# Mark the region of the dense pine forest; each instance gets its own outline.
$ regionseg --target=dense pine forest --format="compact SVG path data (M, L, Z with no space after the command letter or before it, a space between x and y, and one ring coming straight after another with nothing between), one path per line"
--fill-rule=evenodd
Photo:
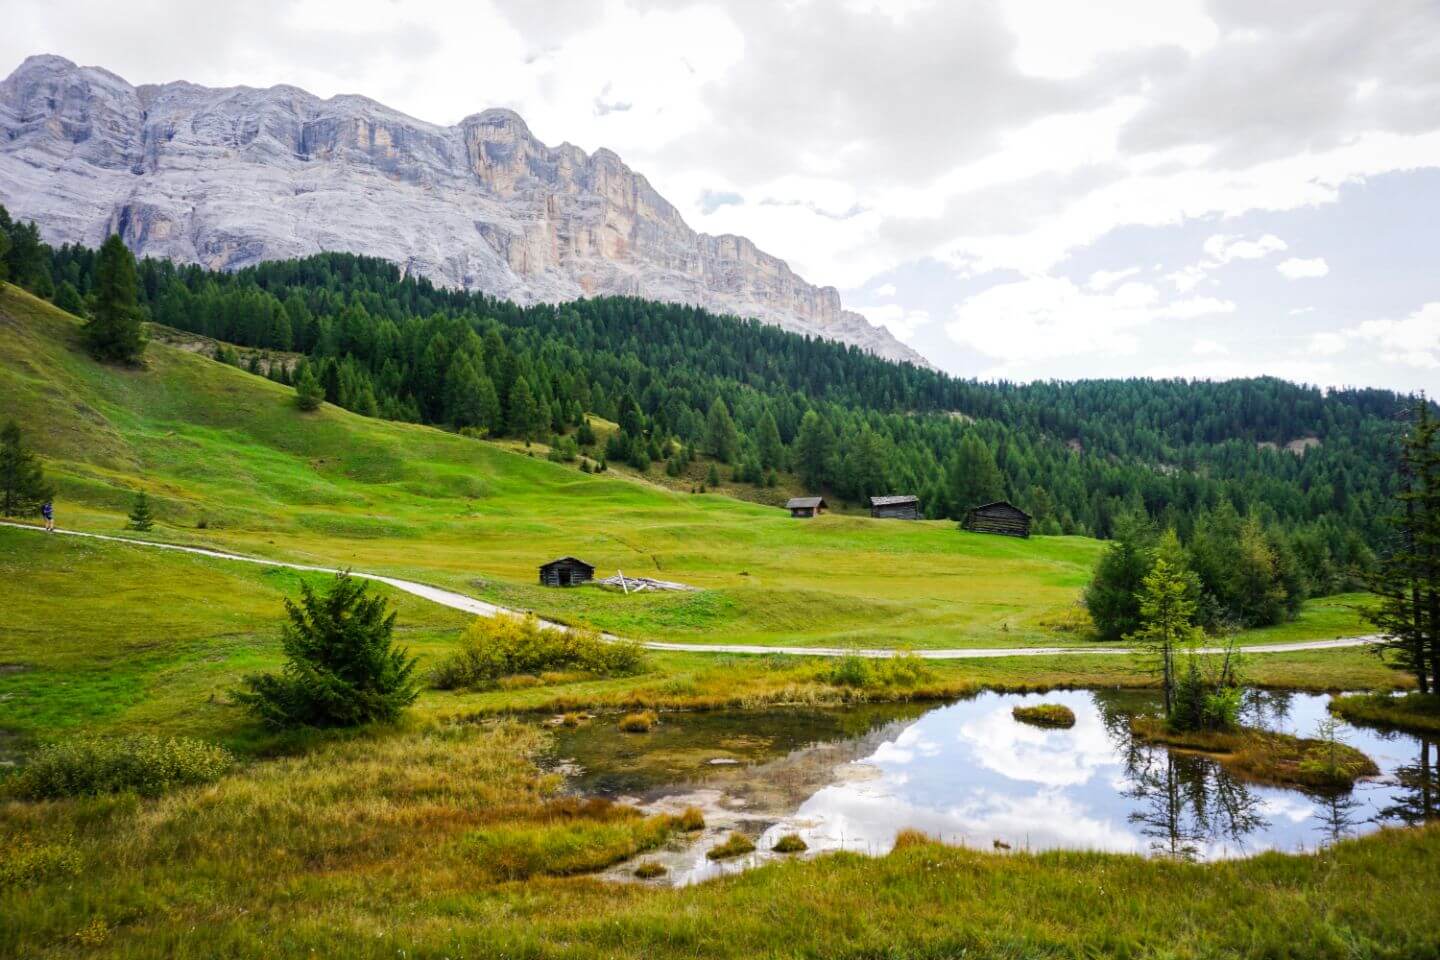
M1036 532L1109 536L1137 517L1189 541L1210 516L1244 517L1311 594L1355 585L1383 536L1382 520L1393 481L1390 450L1407 397L1376 389L1323 390L1270 378L1218 382L1137 379L1029 383L984 383L877 359L853 348L686 306L615 297L525 307L481 294L439 289L385 261L329 253L297 261L269 262L231 274L149 260L138 263L139 301L156 323L299 361L252 362L252 370L362 414L550 443L563 451L675 474L698 458L710 458L728 481L766 485L787 472L808 488L854 504L877 493L915 492L931 518L958 518L976 503L1004 497L1034 514ZM81 316L95 299L97 252L79 247L48 248L31 226L12 223L0 212L5 267L11 279ZM599 443L585 421L586 412L614 421L621 428Z

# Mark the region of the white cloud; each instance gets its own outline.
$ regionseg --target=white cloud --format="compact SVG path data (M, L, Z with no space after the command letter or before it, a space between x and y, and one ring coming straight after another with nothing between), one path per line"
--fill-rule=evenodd
M874 288L873 293L876 297L887 298L895 296L897 289L893 283L886 283Z
M1187 298L1167 301L1153 285L1132 281L1123 283L1112 291L1096 292L1082 288L1066 278L1035 276L987 289L956 306L953 318L944 328L954 342L1005 362L1018 376L1031 362L1087 354L1127 355L1138 352L1140 330L1157 320L1188 319L1234 311L1234 303L1213 298Z
M1204 241L1203 250L1215 264L1225 264L1235 260L1248 260L1261 259L1273 253L1287 250L1287 244L1274 234L1267 234L1253 240L1240 237L1221 235L1216 234Z
M1440 369L1440 302L1429 302L1402 319L1375 319L1336 331L1316 333L1309 339L1310 352L1320 355L1335 355L1346 352L1376 354L1386 363L1421 369Z
M1289 315L1294 316L1299 316L1308 314L1314 312L1315 307L1313 306L1296 307L1288 311Z
M1323 277L1329 273L1329 266L1323 257L1305 259L1301 258L1290 258L1277 265L1277 271L1283 276L1290 280Z
M1116 271L1107 271L1103 270L1097 271L1090 276L1086 283L1087 289L1094 291L1106 291L1120 281L1140 273L1140 267L1130 267Z
M930 323L932 318L929 312L923 309L906 309L896 304L885 304L877 306L863 306L853 308L872 323L884 326L899 339L909 343L918 329Z
M1192 346L1192 352L1198 355L1217 355L1229 353L1229 349L1224 344L1212 339L1200 338L1195 340Z

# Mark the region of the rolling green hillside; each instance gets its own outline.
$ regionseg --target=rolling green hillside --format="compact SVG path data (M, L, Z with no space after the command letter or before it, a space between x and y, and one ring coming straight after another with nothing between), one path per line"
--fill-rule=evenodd
M565 620L581 621L637 638L691 641L924 647L1076 642L1046 627L1069 616L1101 546L1079 537L1038 537L1026 542L961 533L949 522L907 523L846 516L796 522L782 511L721 497L670 491L636 479L596 475L432 428L363 418L329 405L310 415L296 410L290 389L171 345L151 344L143 370L99 365L77 348L78 320L9 285L0 295L0 394L59 485L58 515L61 526L117 533L136 489L148 491L159 518L151 537L412 577ZM598 565L599 571L659 576L707 588L699 593L619 596L594 589L556 591L533 586L536 564L560 554L576 554ZM1353 614L1332 605L1274 635L1277 640L1361 632Z

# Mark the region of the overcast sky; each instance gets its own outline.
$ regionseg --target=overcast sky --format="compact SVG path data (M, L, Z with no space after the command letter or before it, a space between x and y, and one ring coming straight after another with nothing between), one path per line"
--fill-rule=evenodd
M1300 381L1440 390L1440 4L1431 0L1059 0L844 2L763 0L702 4L673 0L468 0L456 4L389 0L254 0L240 5L137 0L123 4L52 1L9 5L0 37L0 72L41 51L108 68L136 84L182 79L209 85L294 83L323 96L359 92L428 121L450 123L492 105L516 108L541 140L614 149L703 231L743 233L817 283L839 286L846 301L953 373L990 378L1275 374Z

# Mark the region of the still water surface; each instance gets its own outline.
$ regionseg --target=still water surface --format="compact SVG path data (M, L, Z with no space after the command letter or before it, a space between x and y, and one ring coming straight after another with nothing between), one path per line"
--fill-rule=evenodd
M782 834L799 833L813 853L839 849L877 854L889 851L899 830L912 828L959 845L1021 849L1079 848L1203 859L1246 856L1266 850L1302 851L1390 824L1416 823L1440 815L1440 742L1415 735L1341 725L1341 738L1373 758L1383 773L1345 793L1326 795L1241 782L1207 758L1134 742L1128 718L1157 706L1148 693L1090 690L1021 695L988 693L940 707L871 706L841 711L784 711L670 715L652 735L625 735L603 720L557 734L557 756L575 791L624 798L656 812L701 805L709 825L704 836L646 855L669 869L663 883L687 884L771 860L769 848ZM1327 714L1325 695L1252 691L1246 696L1245 723L1310 737ZM1014 721L1010 712L1015 705L1060 701L1074 710L1077 723L1069 730L1045 730ZM757 839L757 853L718 864L704 852L736 828ZM633 863L611 870L612 877L628 876Z

